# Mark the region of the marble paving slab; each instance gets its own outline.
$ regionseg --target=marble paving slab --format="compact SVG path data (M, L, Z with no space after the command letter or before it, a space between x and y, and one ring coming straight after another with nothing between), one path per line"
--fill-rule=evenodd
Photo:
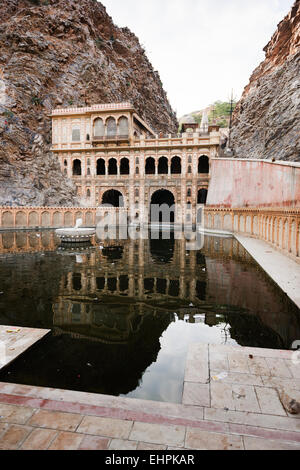
M15 327L0 325L0 370L5 367L13 361L27 350L36 343L42 339L52 331L48 329L39 329L20 327Z

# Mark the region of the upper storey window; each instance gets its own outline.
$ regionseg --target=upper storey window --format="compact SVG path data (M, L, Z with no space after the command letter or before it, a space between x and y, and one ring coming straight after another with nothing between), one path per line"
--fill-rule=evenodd
M118 122L118 135L121 136L128 136L129 132L129 128L128 119L124 116L120 118Z
M101 118L97 118L94 122L94 136L97 137L104 137L105 131L105 127Z
M78 125L73 125L72 128L72 141L75 142L80 142L81 138L80 133L80 126Z
M117 126L116 122L114 118L108 118L106 122L107 132L107 136L111 137L112 136L116 136L117 132Z

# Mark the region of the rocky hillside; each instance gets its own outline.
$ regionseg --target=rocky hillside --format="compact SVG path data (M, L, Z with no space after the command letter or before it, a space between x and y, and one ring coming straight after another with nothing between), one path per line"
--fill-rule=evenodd
M51 129L50 110L58 106L76 106L125 101L131 101L139 112L157 131L176 132L178 124L162 86L158 73L153 70L136 36L126 28L118 28L107 14L104 6L95 0L1 0L0 21L0 204L5 205L64 205L77 204L73 184L62 176L56 160L50 151Z
M277 30L269 43L265 48L266 58L252 74L249 85L245 88L242 98L235 111L232 138L233 145L236 157L245 158L271 159L293 161L300 161L300 0L297 0L291 11L278 26Z

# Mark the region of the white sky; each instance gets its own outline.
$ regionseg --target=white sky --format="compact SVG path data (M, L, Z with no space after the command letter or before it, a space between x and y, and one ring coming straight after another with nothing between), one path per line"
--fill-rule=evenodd
M235 97L239 99L244 87L248 84L251 73L264 58L263 48L268 43L278 24L290 10L295 0L101 0L115 24L122 27L127 26L135 33L146 50L147 55L155 70L158 70L172 107L179 116L204 108L216 100L228 100L233 88Z

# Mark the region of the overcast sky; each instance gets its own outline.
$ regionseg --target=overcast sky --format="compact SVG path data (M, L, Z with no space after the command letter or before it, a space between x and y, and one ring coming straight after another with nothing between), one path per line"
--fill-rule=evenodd
M294 0L101 0L117 26L128 26L138 37L155 69L159 71L164 86L172 106L179 116L205 107L218 99L227 101L233 87L236 98L240 97L243 89L247 84L253 70L264 58L263 48L268 43L278 24L290 10Z

